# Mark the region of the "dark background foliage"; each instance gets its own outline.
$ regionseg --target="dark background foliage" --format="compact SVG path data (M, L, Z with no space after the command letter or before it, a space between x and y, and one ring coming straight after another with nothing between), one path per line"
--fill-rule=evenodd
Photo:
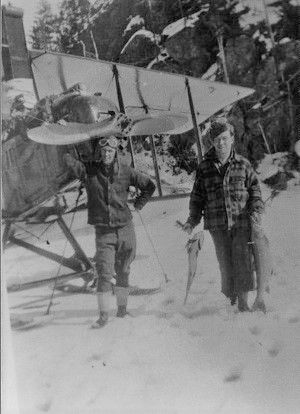
M46 49L98 59L121 62L146 68L156 57L164 52L168 57L151 65L152 69L201 77L213 64L217 64L216 76L215 80L254 88L256 92L248 98L235 104L227 115L235 126L237 150L252 160L259 160L265 152L291 151L300 134L299 84L300 28L300 7L292 4L290 0L275 1L273 5L279 7L281 17L276 24L269 27L265 19L244 29L241 25L241 19L249 10L237 8L238 0L119 0L92 2L88 0L63 0L58 16L51 13L51 2L47 0L40 0L40 7L32 31L32 47L38 49ZM193 27L186 26L183 30L172 36L163 35L166 26L181 19L185 19L200 11L199 17ZM185 139L185 151L190 151L195 139L190 132ZM153 34L152 39L136 32L142 28ZM133 16L141 16L136 24L128 28L128 24ZM209 146L209 136L203 138L205 148ZM176 157L176 147L171 145L172 155ZM182 147L177 155L179 164L181 159ZM193 160L193 152L187 154ZM223 50L225 59L221 60ZM282 40L289 38L288 43Z

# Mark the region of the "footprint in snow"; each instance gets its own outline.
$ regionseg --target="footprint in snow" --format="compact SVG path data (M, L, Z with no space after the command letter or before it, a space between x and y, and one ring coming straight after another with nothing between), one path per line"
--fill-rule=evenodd
M278 355L282 348L281 344L280 344L276 342L273 344L272 344L268 350L268 354L272 357L276 357Z
M98 353L95 352L91 354L87 359L88 362L93 361L97 361L102 359L102 355Z
M49 400L43 403L38 404L37 408L39 409L37 410L44 412L48 412L51 406L51 400Z
M202 336L201 332L197 331L191 331L190 330L189 335L193 337L198 337Z
M163 319L167 319L167 320L172 318L173 316L170 312L158 311L156 315L159 318Z
M291 323L296 323L300 321L300 318L297 316L289 318L288 322Z
M242 368L240 367L233 367L229 373L224 379L224 382L233 382L237 381L242 380Z
M162 303L163 306L167 306L174 303L175 301L175 299L171 297L169 297L165 299Z
M254 327L249 328L250 333L253 335L259 335L261 333L261 329L257 326L252 326Z

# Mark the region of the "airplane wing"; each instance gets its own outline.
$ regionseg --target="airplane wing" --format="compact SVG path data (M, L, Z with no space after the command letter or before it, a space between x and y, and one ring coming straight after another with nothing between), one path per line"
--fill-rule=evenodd
M189 83L198 125L223 108L252 94L254 90L249 88L217 82L213 82L196 78L180 75L139 68L133 66L89 59L76 56L60 54L52 52L47 52L33 58L32 67L38 93L40 99L53 94L60 94L78 82L85 83L87 94L101 93L103 97L108 98L116 103L120 101L120 94L123 101L126 115L131 119L139 115L147 114L160 117L169 113L174 112L189 119L183 125L173 125L168 133L173 134L183 133L193 128L186 82ZM120 90L118 91L116 80L116 73L118 79Z

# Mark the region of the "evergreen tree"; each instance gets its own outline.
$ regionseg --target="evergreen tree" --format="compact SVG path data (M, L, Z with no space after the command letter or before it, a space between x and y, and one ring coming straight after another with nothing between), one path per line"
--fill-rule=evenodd
M128 24L130 17L138 14L135 6L135 2L131 0L115 0L110 3L105 4L98 9L97 15L94 21L95 25L95 38L99 52L100 59L111 61L118 61L119 56L122 49L128 39L129 33L124 37L124 32ZM141 17L144 17L141 12Z
M32 33L30 36L32 40L32 49L57 51L58 49L57 37L55 34L55 26L57 17L52 14L51 3L47 0L40 0L36 19L34 20L34 24L32 28Z
M98 58L98 50L94 38L94 31L95 29L93 17L98 11L91 5L89 0L64 0L60 6L59 23L58 31L60 39L60 47L62 52L77 55L88 57Z
M295 5L291 3L291 0L284 0L279 3L277 2L273 5L281 5L282 17L278 23L273 26L275 34L275 40L278 41L286 37L299 40L300 38L300 5Z

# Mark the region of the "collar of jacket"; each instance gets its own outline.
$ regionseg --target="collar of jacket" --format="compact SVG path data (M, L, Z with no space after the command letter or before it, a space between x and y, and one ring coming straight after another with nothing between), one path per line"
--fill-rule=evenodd
M204 156L204 159L207 160L213 160L214 162L218 161L217 154L216 156L215 148L213 147L211 148L210 148ZM228 161L235 160L239 161L241 158L241 156L235 152L234 148L232 148L232 151Z
M100 170L105 176L105 171L109 169L112 166L113 175L119 175L120 165L119 158L116 156L113 162L113 167L110 163L110 165L106 167L104 163L101 160L99 164Z

